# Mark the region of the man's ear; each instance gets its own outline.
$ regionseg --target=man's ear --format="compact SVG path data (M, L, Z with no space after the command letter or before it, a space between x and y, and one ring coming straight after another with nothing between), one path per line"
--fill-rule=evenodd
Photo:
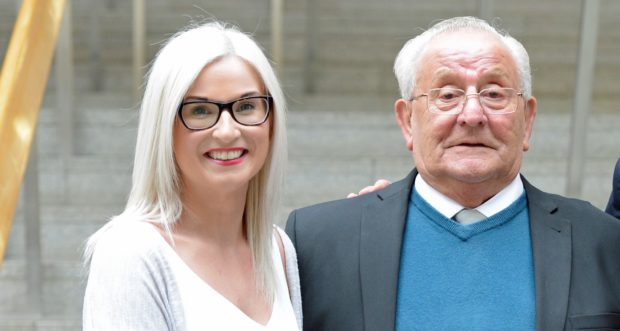
M413 147L411 125L411 109L410 105L408 101L403 99L398 99L395 103L394 107L396 119L405 140L408 150L412 151Z
M525 129L523 141L523 151L527 151L529 148L529 141L531 137L533 130L534 121L537 113L537 100L532 96L527 100L526 107L524 111L525 121Z

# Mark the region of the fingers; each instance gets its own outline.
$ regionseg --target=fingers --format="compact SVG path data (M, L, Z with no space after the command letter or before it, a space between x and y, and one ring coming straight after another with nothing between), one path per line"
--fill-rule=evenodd
M392 183L385 179L379 179L371 186L367 186L361 189L358 194L353 193L349 193L346 198L350 198L355 197L359 195L362 195L376 191L384 188L391 184Z
M359 195L361 195L369 193L373 191L374 186L366 186L356 194L357 193L349 193L347 196L347 198L351 198L356 197Z
M390 185L391 183L391 182L385 179L380 179L376 181L374 185L378 189L382 189Z
M365 194L370 193L378 189L376 186L367 186L360 190L358 194L358 195L362 195Z

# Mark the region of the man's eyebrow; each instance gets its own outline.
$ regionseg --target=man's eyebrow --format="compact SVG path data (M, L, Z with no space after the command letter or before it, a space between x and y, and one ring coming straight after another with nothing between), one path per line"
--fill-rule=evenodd
M496 67L495 67L483 72L484 76L491 77L501 78L509 80L511 78L509 74L504 70L500 68Z
M435 86L438 82L442 82L443 81L448 80L457 76L455 72L454 71L450 69L445 67L441 67L436 70L432 75L431 86Z
M435 77L440 79L449 76L454 76L455 74L455 72L454 71L450 69L445 67L440 67L442 68L439 68L435 71L434 76Z
M431 82L431 86L435 86L437 84L441 82L448 81L458 78L458 74L452 70L445 67L441 67L436 70L433 74ZM480 78L481 80L498 79L507 80L511 80L511 77L507 71L501 68L497 67L493 67L483 72Z

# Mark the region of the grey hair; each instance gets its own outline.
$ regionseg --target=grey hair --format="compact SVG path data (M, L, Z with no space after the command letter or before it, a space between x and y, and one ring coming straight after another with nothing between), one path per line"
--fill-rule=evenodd
M88 240L84 255L85 266L89 265L97 239L100 235L115 223L130 221L147 221L161 224L172 239L172 228L179 218L183 208L180 196L181 185L173 150L173 129L178 107L189 88L205 66L225 56L236 56L246 61L258 72L268 93L273 97L272 125L270 149L264 166L249 184L244 215L244 225L251 249L258 286L271 303L275 297L276 281L272 255L273 220L277 218L285 179L287 152L287 144L285 122L286 106L283 92L273 69L260 47L252 38L235 27L216 22L209 22L182 31L171 37L157 55L150 70L141 106L132 177L132 186L125 209L121 214L116 216Z
M443 33L466 30L486 31L496 36L506 46L516 63L520 81L520 87L525 98L529 98L532 92L531 75L529 59L528 53L520 42L503 31L493 27L483 20L475 17L455 17L438 22L429 29L406 42L396 58L394 65L394 72L398 82L402 99L411 99L415 86L418 63L429 44L435 37Z

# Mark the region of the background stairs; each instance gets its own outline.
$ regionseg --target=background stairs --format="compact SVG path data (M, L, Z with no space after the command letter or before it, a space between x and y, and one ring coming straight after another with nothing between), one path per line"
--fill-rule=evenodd
M393 104L397 96L397 85L392 73L393 59L405 41L437 19L460 15L478 15L481 1L415 1L395 0L388 3L369 0L285 0L285 51L281 77L288 100L289 169L287 193L281 215L275 222L283 225L291 209L327 200L342 198L379 178L398 180L407 174L413 163L394 120ZM55 78L52 72L37 131L39 166L43 296L41 316L33 316L27 303L24 212L28 207L22 199L16 213L5 261L0 272L0 330L80 330L83 282L80 258L83 241L112 216L122 211L130 187L137 118L136 106L131 98L131 2L114 0L97 1L75 0L73 4L74 54L76 70L74 123L75 143L72 157L66 161L57 154L61 147L58 112L55 108ZM573 0L493 1L494 16L501 17L501 25L524 44L530 53L534 80L534 92L540 103L530 150L525 157L523 172L530 182L547 191L563 194L565 190L570 126L573 98L581 3ZM620 1L602 0L601 4L593 102L589 124L583 198L603 209L609 195L613 167L620 152L620 25ZM188 16L212 16L239 24L244 31L252 31L265 49L269 51L269 0L218 0L200 3L197 9L191 0L151 0L146 3L148 58L152 58L164 39L189 22ZM15 0L0 0L0 53L4 54L15 18ZM99 66L92 64L96 58L91 51L94 4L101 28ZM316 42L313 61L307 62L306 46L309 34ZM315 93L305 93L304 74L311 72ZM315 5L316 17L308 20L310 2Z

